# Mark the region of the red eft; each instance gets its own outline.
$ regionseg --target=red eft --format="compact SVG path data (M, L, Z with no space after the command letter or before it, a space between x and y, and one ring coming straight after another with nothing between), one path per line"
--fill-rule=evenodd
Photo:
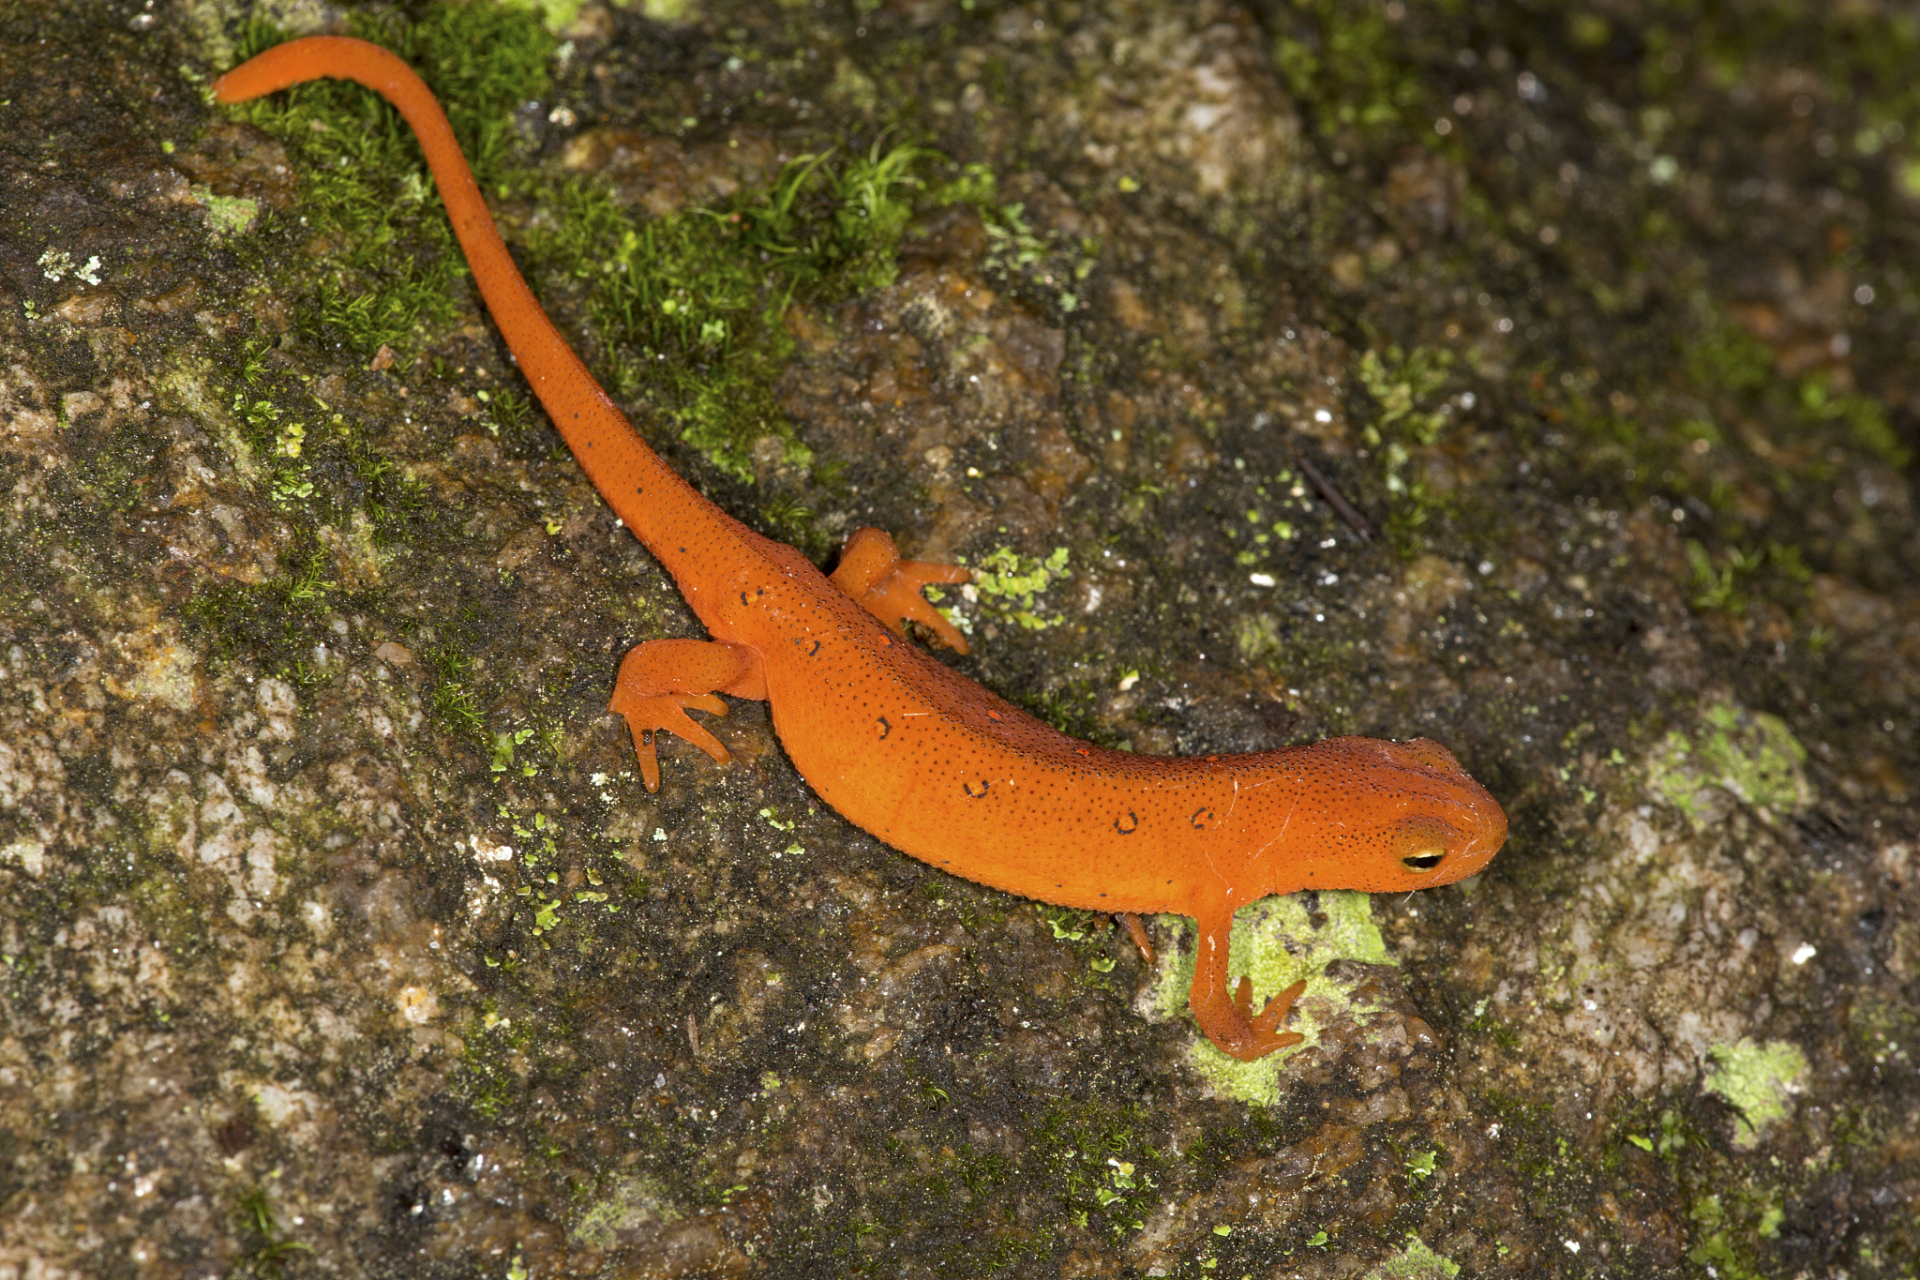
M396 55L358 39L309 36L262 53L214 82L219 102L238 103L316 78L348 78L376 91L401 112L417 135L484 301L532 388L599 493L672 576L712 639L656 639L638 645L623 658L609 709L627 718L648 790L660 783L653 736L670 731L726 763L727 749L686 712L725 713L719 694L769 701L773 726L799 774L845 818L907 854L975 882L1052 903L1119 914L1146 948L1137 913L1168 912L1195 917L1200 939L1190 1000L1198 1025L1223 1052L1250 1061L1303 1038L1277 1029L1305 983L1279 993L1253 1014L1248 978L1229 990L1228 943L1235 910L1266 895L1309 889L1409 890L1453 882L1481 870L1505 841L1504 810L1439 743L1344 737L1266 752L1188 758L1135 755L1067 737L907 643L903 620L914 620L963 653L966 641L920 594L925 584L967 581L966 569L900 559L890 537L871 527L854 533L830 577L793 548L750 531L680 479L642 440L557 331L513 264L443 113L426 85Z

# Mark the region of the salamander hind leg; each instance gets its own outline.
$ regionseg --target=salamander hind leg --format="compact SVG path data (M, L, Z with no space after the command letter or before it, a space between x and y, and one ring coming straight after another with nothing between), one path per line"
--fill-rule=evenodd
M1251 981L1244 976L1230 993L1228 983L1228 950L1233 910L1223 905L1197 916L1200 937L1190 998L1193 1013L1202 1030L1216 1046L1231 1057L1249 1062L1305 1040L1301 1033L1276 1031L1306 986L1303 981L1272 997L1257 1016L1251 1013Z
M627 717L646 788L657 792L660 778L653 735L663 731L673 733L705 751L718 763L728 763L731 755L712 733L686 715L688 708L722 716L727 710L717 693L762 700L768 697L759 652L748 646L712 641L665 639L646 642L630 650L622 662L608 710Z
M908 619L926 627L940 643L965 655L969 647L965 637L920 594L927 585L964 583L972 577L969 570L959 566L901 559L892 537L880 529L868 527L854 531L843 547L840 563L829 580L890 627L899 627Z

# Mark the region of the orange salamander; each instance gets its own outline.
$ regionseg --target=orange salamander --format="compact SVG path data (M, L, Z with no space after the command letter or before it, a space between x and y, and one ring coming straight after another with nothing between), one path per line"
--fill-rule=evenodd
M773 726L794 765L817 793L851 822L924 862L991 887L1061 905L1119 914L1142 942L1137 913L1172 912L1196 918L1200 941L1190 999L1197 1024L1223 1052L1248 1061L1303 1039L1277 1029L1305 985L1295 984L1252 1013L1248 979L1229 989L1228 942L1235 910L1266 895L1316 888L1393 892L1450 883L1481 870L1505 841L1505 813L1444 747L1423 738L1401 743L1350 736L1260 753L1184 758L1145 756L1099 747L1064 735L935 660L904 638L908 618L963 653L965 640L921 595L925 584L967 581L966 569L900 559L888 535L871 527L853 533L830 577L794 549L753 532L691 488L648 447L559 334L513 264L443 113L426 85L393 53L354 38L308 37L280 45L231 70L213 85L219 102L238 103L316 78L348 78L376 91L400 111L417 135L483 299L534 391L599 493L672 576L712 638L647 640L623 658L609 709L627 717L647 789L659 787L654 735L670 731L726 763L727 749L686 712L725 713L719 694L769 701Z

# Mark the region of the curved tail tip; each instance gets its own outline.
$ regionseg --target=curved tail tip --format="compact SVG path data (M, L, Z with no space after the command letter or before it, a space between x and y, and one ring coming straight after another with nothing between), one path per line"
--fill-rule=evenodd
M214 79L210 87L217 103L231 105L247 101L262 96L271 90L257 86L250 87L246 82L249 78L245 73L259 60L257 56L232 68Z

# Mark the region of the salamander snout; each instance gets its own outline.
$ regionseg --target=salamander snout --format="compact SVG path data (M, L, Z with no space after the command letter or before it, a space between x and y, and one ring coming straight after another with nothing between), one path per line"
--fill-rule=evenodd
M1481 869L1504 844L1508 828L1504 810L1443 745L1428 739L1417 739L1404 743L1382 744L1395 765L1413 775L1409 788L1421 798L1396 825L1394 841L1399 862L1410 874L1437 885L1466 877Z
M1262 881L1280 893L1308 887L1395 892L1445 885L1473 875L1485 867L1506 841L1507 819L1500 805L1463 767L1450 750L1426 738L1403 743L1349 736L1282 750L1262 759L1273 780L1255 779L1236 794L1259 798L1259 809L1242 806L1266 838L1256 849Z

